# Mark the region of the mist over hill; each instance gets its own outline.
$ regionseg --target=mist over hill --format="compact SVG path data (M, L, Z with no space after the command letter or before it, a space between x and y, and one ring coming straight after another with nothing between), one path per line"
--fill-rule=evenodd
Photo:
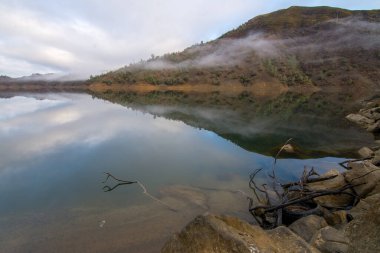
M156 85L203 84L241 84L246 86L257 83L281 83L287 86L307 85L320 87L327 86L339 86L359 88L379 88L380 75L380 10L356 11L327 7L290 7L290 8L255 17L239 27L210 42L194 45L181 52L169 53L159 57L154 55L148 60L134 63L116 70L90 79L91 83L118 84L152 84Z

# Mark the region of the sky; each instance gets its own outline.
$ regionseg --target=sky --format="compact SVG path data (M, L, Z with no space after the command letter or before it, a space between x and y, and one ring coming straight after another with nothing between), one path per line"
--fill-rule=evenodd
M62 0L58 1L38 0L0 0L0 75L7 75L13 77L25 76L34 73L53 73L66 74L77 77L86 78L93 74L98 74L110 71L140 60L149 58L152 54L161 55L166 53L180 51L193 44L214 39L256 16L292 6L331 6L352 9L380 9L380 0L276 0L261 1L257 0L111 0Z

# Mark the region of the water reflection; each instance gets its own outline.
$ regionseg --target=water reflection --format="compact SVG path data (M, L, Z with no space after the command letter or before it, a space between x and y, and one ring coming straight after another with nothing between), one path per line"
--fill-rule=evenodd
M340 92L295 93L295 92L280 93L275 96L258 96L254 93L244 92L235 95L220 93L194 93L190 94L182 92L166 91L158 91L143 93L117 91L119 92L106 91L95 93L97 97L141 111L169 119L179 120L195 127L209 130L249 151L273 156L281 145L290 137L294 139L293 143L299 147L298 152L292 157L305 158L335 156L345 157L357 155L356 151L362 146L372 144L373 136L351 124L343 118L346 114L356 110L356 106L353 102L353 95Z
M221 137L225 132L212 131L215 125L195 129L196 124L191 115L182 113L194 109L185 107L179 111L156 106L140 111L139 107L125 107L84 94L29 94L29 95L0 99L0 181L0 218L0 252L82 252L84 247L92 252L104 252L111 249L120 249L130 252L156 252L168 236L179 229L193 217L206 211L235 215L250 220L247 210L247 200L239 192L249 192L248 177L253 168L270 168L273 161L271 157L247 150ZM304 166L313 166L323 171L335 166L343 159L332 157L320 159L283 159L278 162L278 176L293 181L302 171ZM179 211L175 214L152 199L144 197L139 187L120 188L107 194L103 192L101 183L104 171L126 178L142 182L153 196ZM223 129L235 126L235 117L220 117L214 108L198 112L207 124L212 121L220 123ZM99 230L99 220L107 220L106 224ZM184 115L190 118L182 121L178 120ZM260 132L256 125L254 132ZM240 127L236 119L237 130Z

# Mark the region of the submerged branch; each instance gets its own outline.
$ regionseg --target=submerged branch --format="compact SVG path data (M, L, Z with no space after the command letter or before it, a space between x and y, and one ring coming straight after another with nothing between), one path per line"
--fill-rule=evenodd
M178 212L179 211L175 209L170 206L164 202L155 197L149 193L144 185L139 181L128 181L119 179L113 176L111 173L105 172L105 173L107 176L105 180L101 183L106 183L107 181L110 177L119 182L121 182L112 187L107 186L107 185L103 187L104 192L108 192L113 190L120 186L125 185L137 183L142 190L143 190L143 194L144 194L153 200L168 208L170 210L176 212Z

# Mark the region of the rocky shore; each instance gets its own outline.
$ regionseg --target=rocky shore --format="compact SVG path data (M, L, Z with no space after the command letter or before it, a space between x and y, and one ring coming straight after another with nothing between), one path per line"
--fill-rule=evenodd
M206 252L210 253L217 252L225 253L230 252L242 253L277 252L312 252L331 253L380 252L380 166L380 147L373 149L364 147L358 151L361 158L347 162L346 170L342 172L334 169L321 176L330 179L308 184L309 189L316 190L332 190L341 189L343 185L351 184L344 194L334 194L322 196L312 199L318 206L320 212L316 214L310 214L298 219L287 226L282 225L272 229L264 229L258 225L252 224L234 217L209 214L205 214L197 217L192 221L179 233L174 235L164 246L160 252L165 253L181 252L185 253ZM375 133L380 132L380 102L369 102L359 113L347 115L347 119L358 124L369 131Z
M380 100L375 100L377 101L373 101L367 102L364 106L364 108L360 109L358 113L353 113L346 116L346 119L357 124L368 131L376 134L380 132Z

